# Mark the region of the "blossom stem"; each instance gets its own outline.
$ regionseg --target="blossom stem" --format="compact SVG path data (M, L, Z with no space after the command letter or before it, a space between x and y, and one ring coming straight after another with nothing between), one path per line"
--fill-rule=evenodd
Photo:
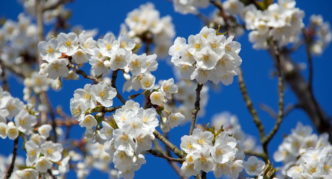
M0 67L1 73L0 75L2 79L2 84L3 90L8 91L9 91L9 85L6 74L5 68L2 64L2 62L0 59Z
M280 52L277 46L275 45L271 45L275 47L274 48L273 51L275 52L275 56L277 60L278 78L278 93L279 99L278 106L279 110L278 111L277 120L273 128L269 134L263 139L263 149L267 154L268 150L268 145L269 143L272 139L279 129L284 118L284 82L282 69L280 68L281 64Z
M184 158L186 154L184 153L186 152L184 152L178 148L173 144L170 141L157 131L155 130L153 133L155 137L159 139L161 141L169 148L178 156L182 158Z
M258 115L250 98L248 94L248 92L245 84L244 81L243 75L241 70L239 70L238 77L239 87L243 98L246 104L247 108L253 119L253 121L255 124L259 132L260 139L262 140L264 137L265 136L264 127L261 121L258 116Z
M19 141L19 135L14 141L13 147L12 156L11 162L6 174L5 179L9 179L11 176L15 166L16 156L17 158L17 152Z
M180 163L184 162L184 159L177 158L173 158L169 156L158 150L155 150L151 149L147 151L149 153L153 155L158 157L163 158L169 161L172 161Z
M119 70L115 70L114 72L113 70L111 81L111 86L116 89L117 94L116 95L116 96L120 101L123 105L124 103L125 105L126 101L119 92L116 86L117 75Z
M191 135L192 134L196 124L197 116L198 113L200 109L200 97L201 91L203 87L203 84L197 84L196 93L195 107L192 113L192 122L190 128L189 134Z

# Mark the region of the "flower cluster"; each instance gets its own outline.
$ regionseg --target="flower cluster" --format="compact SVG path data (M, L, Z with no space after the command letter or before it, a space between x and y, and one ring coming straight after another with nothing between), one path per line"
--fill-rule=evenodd
M176 11L183 14L193 13L197 13L198 8L206 8L209 4L210 3L209 0L174 0L173 2L175 11Z
M186 79L196 80L198 83L203 84L208 81L212 81L213 83L217 84L221 81L225 85L231 84L234 76L238 74L238 69L242 62L242 58L238 55L241 49L239 42L233 41L233 37L229 37L227 38L223 35L217 35L217 32L213 28L203 27L199 34L189 36L187 45L185 38L177 37L172 47L170 48L169 53L172 57L171 61L176 67L183 78Z
M40 73L45 75L50 78L55 79L60 77L77 78L74 73L77 68L87 62L91 63L91 74L97 78L106 76L111 71L122 70L127 81L124 86L124 90L139 89L150 89L154 87L155 79L151 72L156 70L158 66L156 60L157 56L155 54L151 55L142 54L138 55L132 52L137 44L131 39L124 35L120 35L118 39L111 33L104 34L104 37L96 41L93 39L94 33L89 31L83 31L78 35L72 32L67 34L61 33L56 37L39 43L39 49L41 57L47 62L41 65ZM78 66L73 67L74 64Z
M159 12L154 8L153 4L149 3L143 5L129 13L125 21L125 22L129 29L128 35L133 38L137 36L139 41L148 41L144 43L153 43L155 46L155 53L160 57L164 57L167 55L167 51L171 44L175 34L173 25L172 20L170 16L165 16L167 17L160 18Z
M25 107L22 101L21 101L17 98L12 97L8 92L4 91L0 87L0 138L4 138L8 137L9 139L13 140L17 138L20 132L25 133L23 134L28 134L32 133L34 125L38 122L37 121L36 116L30 113L30 111L26 108Z
M313 15L310 17L310 21L311 27L308 28L313 28L312 30L315 32L313 41L311 45L311 51L313 54L318 55L322 54L324 50L327 46L332 40L332 34L329 23L328 22L324 22L322 16L318 15Z
M181 138L181 149L185 151L187 155L181 169L186 176L190 176L199 174L202 171L206 172L213 171L216 177L218 178L222 175L230 176L232 178L237 178L239 174L243 169L243 164L244 154L242 150L239 146L238 141L232 136L224 132L222 132L215 134L209 131L204 131L198 128L196 128L190 136L186 135Z
M234 115L230 113L226 112L222 112L213 116L211 124L216 130L223 130L230 135L231 135L239 141L239 146L245 151L254 151L258 152L260 147L256 146L256 142L253 136L247 134L243 131L241 126L238 121L238 118Z
M312 134L312 128L308 126L303 126L300 122L288 137L287 136L277 150L274 155L274 159L279 162L283 162L284 166L282 169L282 175L287 176L291 178L308 178L312 177L317 178L329 178L332 174L332 147L328 141L328 135L324 134L319 136Z
M14 70L19 72L24 75L31 73L31 68L29 64L31 64L35 58L36 46L38 40L37 35L37 29L36 25L32 24L31 20L23 14L18 15L18 23L11 20L7 19L0 29L0 50L1 52L0 57L1 61L0 62Z
M81 126L85 127L89 130L93 129L92 128L97 126L97 121L93 115L87 114L86 113L88 109L93 109L97 107L97 105L100 105L104 107L111 107L113 104L113 99L116 95L117 94L116 89L113 88L109 82L105 81L97 84L92 85L90 84L86 84L83 89L79 89L75 90L74 95L74 96L70 101L70 109L73 116L78 118L79 121Z
M55 143L51 141L45 140L50 136L50 132L52 128L50 125L46 124L38 127L38 132L31 135L29 140L25 142L24 146L27 153L26 166L31 167L31 168L19 170L15 173L20 176L29 176L27 175L37 176L41 173L47 173L49 169L50 169L55 165L59 166L60 161L63 162L61 165L67 165L68 161L65 163L62 159L62 155L63 147L60 143ZM67 172L67 170L60 173L63 174ZM57 175L61 175L58 172ZM37 178L33 177L31 178Z
M292 43L297 42L302 31L303 26L303 22L304 12L301 10L295 7L296 3L295 0L279 0L278 3L271 4L267 9L263 11L259 10L253 5L247 6L244 11L244 20L246 24L247 29L252 30L249 35L249 40L254 44L254 48L260 49L264 49L268 48L268 41L272 40L276 42L279 46L283 46Z
M112 128L107 122L103 122L103 127L100 132L100 137L106 140L105 147L106 145L106 150L112 157L115 168L119 170L119 174L124 177L128 178L132 178L135 171L139 169L141 165L145 163L145 159L142 153L152 147L152 141L154 138L153 132L159 124L157 117L157 113L154 108L150 108L146 109L140 108L139 104L133 101L129 100L126 104L116 111L113 117L117 127L116 129L112 130Z

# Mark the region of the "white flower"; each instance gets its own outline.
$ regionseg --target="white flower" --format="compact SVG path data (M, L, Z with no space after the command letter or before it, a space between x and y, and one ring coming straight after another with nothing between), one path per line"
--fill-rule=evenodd
M45 71L45 72L49 78L55 79L59 77L66 77L68 76L69 72L67 65L68 65L68 60L64 58L60 58L60 59L55 60L47 64Z
M236 154L237 150L236 148L226 144L218 144L213 147L211 153L214 160L218 163L222 164L226 163L235 159Z
M4 139L7 137L7 129L8 127L6 123L0 122L0 136L3 140Z
M40 54L43 60L48 61L46 62L51 62L55 60L61 56L61 54L58 50L57 47L58 43L56 39L52 39L48 41L43 41L39 42L38 47Z
M155 83L155 78L152 74L148 73L144 75L143 76L140 81L140 86L141 84L142 89L149 90L147 89L152 89L154 87Z
M94 116L89 114L89 115L84 116L83 120L80 122L80 125L89 129L94 127L98 124L97 121Z
M47 159L51 160L49 161L57 162L61 160L62 156L61 154L63 149L62 145L58 143L55 143L48 141L41 145L41 151Z
M50 160L45 157L40 157L36 163L36 169L40 172L44 173L48 171L47 170L51 168L52 166L52 164Z
M38 179L38 172L34 169L30 168L26 168L28 169L18 170L14 173L18 176L17 177L21 178L30 179Z
M71 56L76 53L76 52L78 48L78 38L76 34L72 32L67 34L63 33L60 33L57 37L58 44L58 48L61 53L65 53L66 55Z
M47 124L43 124L45 125L40 126L38 129L39 134L44 138L45 138L45 139L49 137L50 133L50 132L52 129L51 125Z
M90 57L89 55L82 50L77 50L77 51L74 55L73 53L72 60L73 62L77 64L83 64L87 62L88 62L88 61Z
M172 77L171 79L167 80L160 81L161 90L166 94L168 95L177 93L178 92L178 88L177 85L174 84L174 80Z
M204 148L204 149L197 153L194 153L195 156L194 165L195 170L201 171L200 170L207 172L211 171L214 167L214 162L211 156L210 157L210 152L208 148Z
M256 176L257 176L263 171L265 164L264 162L256 157L252 156L251 155L245 163L244 161L244 167L246 171L249 175Z
M97 102L98 102L102 105L106 107L109 107L113 105L113 99L116 95L117 92L116 91L111 85L105 82L102 82L92 86L92 93Z
M0 108L1 114L2 116L10 119L14 117L18 114L20 110L24 108L24 106L22 102L17 98L14 98L10 96L5 95L0 101Z
M199 7L200 8L204 8L208 6L209 4L209 0L174 0L173 2L175 10L175 11L179 12L183 14L192 13L196 13Z
M123 49L117 49L112 53L110 63L110 68L113 70L124 69L128 64L130 57L130 53L127 51Z
M17 128L13 122L9 122L7 127L7 131L6 132L8 137L12 140L16 139L18 137L19 133L18 129Z
M90 64L92 65L91 70L92 75L97 77L99 76L103 76L107 74L108 72L109 74L109 70L104 63L103 59L95 56L93 56L89 61ZM99 53L98 51L95 53Z
M112 126L106 122L104 120L102 123L103 128L102 126L102 129L100 131L100 137L105 140L111 139L113 136L113 130L114 130Z
M159 91L154 91L156 92L152 92L150 95L150 99L152 104L162 106L164 105L166 101L165 96L165 94L164 93Z
M33 130L33 126L37 123L37 120L35 116L31 115L25 110L23 110L25 109L21 110L19 114L15 117L15 123L18 127L18 131L19 130L24 133L29 133Z
M114 48L115 37L113 33L109 33L105 34L103 38L98 40L97 43L98 49L99 47L100 51L104 56L111 57L111 55L113 51L112 51Z
M83 31L79 34L78 38L79 44L81 49L85 52L86 52L91 55L93 54L94 50L96 47L96 42L93 38L93 37L96 33L96 31Z
M39 156L41 151L39 145L38 145L34 142L31 140L25 143L25 149L27 153L27 165L31 166L32 165L35 163Z

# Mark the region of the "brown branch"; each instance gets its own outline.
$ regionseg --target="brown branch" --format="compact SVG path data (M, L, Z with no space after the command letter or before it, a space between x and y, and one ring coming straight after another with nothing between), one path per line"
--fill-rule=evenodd
M287 54L281 54L281 63L280 67L284 74L285 81L291 88L297 97L299 102L298 103L307 114L310 118L319 133L328 133L330 142L332 142L332 126L328 117L324 114L323 110L319 105L314 96L308 88L308 84L301 74L301 71L297 68L295 63L292 60ZM275 62L277 60L271 51L270 52L274 58Z
M155 137L159 139L161 141L170 149L178 156L181 158L184 158L186 154L186 153L178 148L173 144L170 141L157 131L154 131L153 133Z
M19 142L19 135L14 141L13 147L12 156L11 162L6 174L5 179L9 179L11 177L13 170L14 172L15 163L17 155L17 151Z
M116 89L117 94L116 95L116 96L120 101L123 105L124 103L125 105L126 101L119 92L119 91L116 86L117 75L119 70L115 70L114 72L113 70L111 81L111 86Z
M264 127L261 121L258 116L253 104L248 94L248 92L245 84L244 81L243 75L241 70L239 70L238 79L239 87L243 98L246 104L246 106L253 119L253 121L255 124L259 132L260 139L262 140L264 137L265 136Z
M203 87L203 84L199 84L198 82L196 89L196 97L195 104L194 108L195 107L192 113L192 122L190 128L189 135L191 135L192 134L196 124L197 116L198 113L200 109L200 99L201 91Z
M262 143L263 147L263 149L267 155L268 153L268 145L269 143L272 139L279 129L284 118L284 85L283 72L281 68L280 69L281 64L281 60L280 51L276 43L270 44L271 48L270 52L271 51L273 52L276 59L276 64L278 71L278 92L279 100L278 105L279 109L278 111L277 120L273 128L270 133L266 136L264 138Z
M6 73L5 68L2 64L1 58L0 60L0 66L1 74L0 74L2 81L2 86L3 90L8 91L9 91L9 84L8 82Z
M147 151L149 153L157 157L163 158L167 160L168 161L172 161L180 163L183 163L184 161L184 159L177 158L173 158L167 155L160 151L151 149Z

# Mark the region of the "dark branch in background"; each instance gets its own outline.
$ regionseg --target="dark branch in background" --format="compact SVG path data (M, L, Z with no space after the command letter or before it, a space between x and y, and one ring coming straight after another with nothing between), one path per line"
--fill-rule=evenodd
M281 63L280 67L284 74L285 80L297 97L299 102L298 103L307 114L310 118L319 133L329 133L329 141L332 142L332 127L329 118L324 114L323 110L319 105L316 100L314 96L308 88L308 84L301 74L300 69L297 68L295 64L287 54L281 54ZM273 60L276 60L275 56Z
M6 70L5 72L5 67L6 66L2 65L2 62L0 58L0 68L1 72L0 76L2 80L2 86L3 90L8 91L9 91L9 84L7 79Z
M19 141L19 135L14 141L12 155L12 157L10 165L5 176L5 179L9 179L11 176L15 166L16 156L17 158L17 152Z
M281 60L281 64L279 68L283 71L284 75L284 80L291 88L297 97L299 102L297 106L301 106L302 108L308 115L315 126L319 133L329 133L329 141L332 142L332 126L328 117L324 114L323 110L318 103L311 90L310 91L310 86L306 81L301 74L300 69L298 69L296 65L292 60L289 55L290 55L288 51L284 51L280 55ZM223 11L222 4L218 1L210 0L211 4L215 6L221 11ZM311 53L307 48L308 58L309 56L308 62L312 60ZM309 75L312 80L308 83L312 83L313 69L312 64L311 66L312 69ZM251 5L253 2L257 6L258 1L250 0ZM222 16L222 14L226 14L223 12L220 13L223 18L229 18L226 16ZM225 19L225 24L229 23L229 20ZM275 56L274 58L275 62L276 60ZM273 54L272 52L269 53ZM240 80L240 74L239 77Z
M192 122L190 128L189 135L192 135L194 129L196 124L197 116L198 113L200 109L200 97L201 91L203 87L203 85L201 84L197 84L196 93L195 107L192 113Z

